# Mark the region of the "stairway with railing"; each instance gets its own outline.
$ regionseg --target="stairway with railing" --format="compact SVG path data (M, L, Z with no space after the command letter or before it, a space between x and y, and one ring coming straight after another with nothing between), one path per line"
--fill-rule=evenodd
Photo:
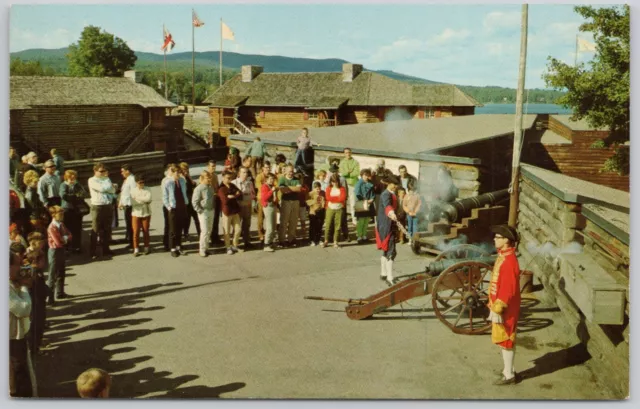
M239 134L251 134L252 132L250 128L236 118L234 116L233 121L234 130Z
M121 143L107 156L116 156L121 154L134 140L140 133L138 125L134 125L127 130L126 135L121 141Z
M146 143L149 142L149 130L151 123L149 123L140 133L138 136L133 139L130 143L124 150L121 154L129 154L134 153L141 147Z

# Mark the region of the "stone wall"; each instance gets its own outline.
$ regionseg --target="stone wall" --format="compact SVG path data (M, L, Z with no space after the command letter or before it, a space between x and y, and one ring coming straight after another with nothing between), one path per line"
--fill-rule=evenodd
M584 245L582 250L589 260L603 268L615 281L628 289L628 266L612 263L610 257L603 256L589 238L595 231L600 239L613 244L628 260L629 248L601 226L584 216L582 203L565 202L532 179L522 175L520 185L518 229L521 239L518 249L522 267L534 272L535 277L544 287L541 297L557 305L565 318L566 324L575 331L576 340L585 344L600 381L612 389L621 399L629 394L629 334L628 317L629 313L628 294L625 310L624 324L620 325L603 325L590 322L571 296L565 290L565 282L561 272L566 267L562 258L556 258L555 254L541 254L534 257L535 249L549 243L560 249L575 241Z

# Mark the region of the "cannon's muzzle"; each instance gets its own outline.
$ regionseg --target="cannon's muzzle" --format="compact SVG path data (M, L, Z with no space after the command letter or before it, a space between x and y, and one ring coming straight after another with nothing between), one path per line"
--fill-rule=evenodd
M487 205L493 206L509 198L509 194L508 189L504 189L498 191L486 193L478 196L460 199L450 203L442 202L432 202L429 214L429 220L434 222L444 218L450 223L460 222L462 218L470 216L472 209L481 208Z

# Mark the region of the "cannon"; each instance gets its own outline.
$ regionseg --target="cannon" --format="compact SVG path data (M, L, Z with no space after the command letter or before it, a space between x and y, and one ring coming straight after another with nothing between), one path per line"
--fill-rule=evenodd
M508 189L504 189L495 192L491 192L472 197L461 199L451 202L434 201L430 204L427 218L429 222L436 222L443 219L451 223L460 222L463 217L470 216L473 209L481 208L487 206L494 206L509 199L509 194Z
M398 277L398 282L384 290L365 298L355 299L347 299L306 296L305 299L314 300L346 302L345 310L348 318L355 320L366 319L393 306L417 297L430 295L434 313L442 323L458 334L483 334L492 326L488 320L489 312L487 305L490 276L497 255L488 255L480 247L474 250L478 256L472 259L459 259L454 257L460 252L468 252L472 246L464 244L462 248L454 248L426 266L423 272Z
M345 310L347 317L353 320L364 320L393 306L415 298L430 295L434 314L445 325L455 333L468 335L485 334L491 327L491 323L488 319L489 315L488 303L491 274L497 255L489 254L480 248L470 245L460 245L443 252L421 272L398 277L398 281L394 285L368 297L355 299L331 298L315 296L305 296L304 299L325 301L346 302ZM473 254L472 258L456 258L463 254ZM521 286L521 293L527 284L526 280Z
M508 189L498 191L487 193L474 197L460 199L450 203L440 202L431 202L427 214L427 219L429 223L425 230L416 233L412 238L412 249L415 254L432 256L440 254L443 248L449 247L454 240L470 243L491 242L490 226L507 223L508 209L504 204L509 198Z

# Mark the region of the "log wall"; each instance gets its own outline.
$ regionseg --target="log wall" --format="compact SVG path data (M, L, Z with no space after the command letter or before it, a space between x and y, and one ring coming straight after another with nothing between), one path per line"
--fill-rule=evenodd
M520 256L520 266L526 266L543 286L542 297L558 306L565 317L565 322L560 324L568 324L577 336L577 341L583 342L591 356L600 381L608 386L622 398L628 396L629 378L629 332L628 321L629 307L627 302L625 325L600 325L589 322L564 289L564 280L560 274L562 262L550 254L535 256L530 251L532 246L539 247L549 243L561 249L572 241L584 244L583 252L604 269L621 284L628 288L628 269L619 269L592 247L592 242L587 238L590 232L594 232L628 256L629 248L609 233L582 214L582 206L577 203L568 203L549 192L532 180L523 176L520 183L518 229L521 239L518 249Z
M300 107L243 107L238 108L238 119L254 132L267 132L325 126L333 126L313 118L309 118L304 115L311 112ZM337 125L382 122L386 115L394 107L360 107L346 106L337 111ZM463 115L473 115L475 107L402 107L411 118L419 119L421 111L428 109L434 110L435 118ZM212 132L226 138L234 133L233 126L223 124L222 117L233 117L234 109L210 107L209 112ZM326 110L322 113L330 120L334 119L334 110Z
M64 158L86 158L88 150L93 149L97 157L111 154L119 145L124 138L133 132L141 132L148 119L147 114L141 107L128 105L114 106L63 106L37 107L27 110L22 114L17 111L10 111L11 122L16 122L15 133L11 132L11 137L24 140L28 145L33 146L42 156L52 148L57 148Z
M590 148L596 140L607 138L609 131L578 131L572 130L552 117L540 115L539 117L547 127L550 130L572 142L571 144L553 144L531 143L527 145L527 149L523 153L523 161L530 164L584 180L628 192L630 188L630 182L629 175L621 175L611 172L601 172L600 170L607 159L615 153L615 147L601 148Z
M135 154L125 155L114 157L108 157L78 160L67 160L64 164L66 169L72 169L78 171L78 181L87 189L88 179L94 176L93 167L96 163L101 162L108 168L111 180L119 185L122 185L122 177L120 174L120 167L124 164L131 164L134 174L144 174L148 185L155 184L159 184L164 176L165 152L150 152Z
M423 178L427 175L433 174L433 169L439 165L445 165L451 172L454 184L459 190L459 198L469 197L478 195L481 188L481 184L479 180L481 173L477 166L471 165L441 162L427 161L419 160L420 174L415 176ZM266 151L270 157L265 158L273 162L277 153L283 153L289 162L293 163L295 156L296 147L271 144L267 141L263 141L266 147ZM342 153L331 150L324 150L320 148L314 148L315 169L328 169L329 158L342 157ZM236 147L240 151L241 157L251 143L233 139L230 142L230 146ZM353 148L354 154L363 156L374 157L358 152L358 148ZM397 169L392 169L393 172L397 174ZM387 159L392 156L384 157Z

